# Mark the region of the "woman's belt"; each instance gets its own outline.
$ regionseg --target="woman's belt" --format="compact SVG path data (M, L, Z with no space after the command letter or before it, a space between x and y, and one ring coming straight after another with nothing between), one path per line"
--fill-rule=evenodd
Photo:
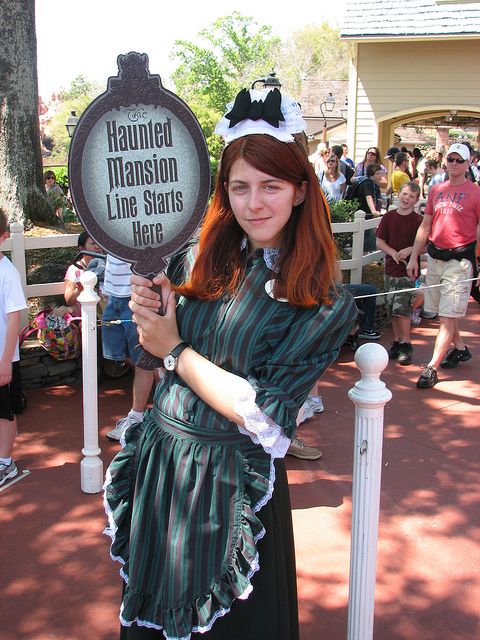
M197 442L207 444L242 444L249 443L250 439L239 432L227 432L219 430L212 431L200 430L193 428L189 425L161 412L157 406L153 406L151 415L155 420L159 428L171 434L193 442Z

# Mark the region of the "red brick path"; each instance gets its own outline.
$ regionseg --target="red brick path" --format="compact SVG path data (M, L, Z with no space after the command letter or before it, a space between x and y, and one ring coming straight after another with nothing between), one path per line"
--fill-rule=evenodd
M472 640L480 637L480 547L479 466L480 342L478 334L480 307L472 301L465 327L473 359L439 375L442 381L432 390L417 390L415 385L420 363L428 358L436 331L436 321L424 321L414 332L414 364L404 368L391 362L382 377L394 395L385 412L384 448L374 636L376 640ZM104 518L100 495L83 495L79 489L82 439L82 400L80 386L43 389L28 392L28 407L19 420L20 433L14 454L21 470L30 469L30 475L0 493L1 526L0 633L1 640L113 640L118 638L118 603L120 588L119 568L108 559L108 539L101 534ZM288 458L296 540L302 640L346 640L354 409L346 394L359 377L348 348L320 384L326 411L303 426L300 436L325 451L319 463ZM101 381L99 402L102 457L106 466L118 447L103 436L130 407L130 379ZM392 337L386 332L380 342L387 347Z

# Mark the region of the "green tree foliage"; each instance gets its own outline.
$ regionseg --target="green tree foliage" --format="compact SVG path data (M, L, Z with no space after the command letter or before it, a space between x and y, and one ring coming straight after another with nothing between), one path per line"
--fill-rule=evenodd
M93 82L86 79L82 74L73 79L69 88L61 92L63 100L67 101L69 100L74 101L78 100L82 101L86 97L92 100L100 94L104 90L99 83Z
M275 62L274 54L280 43L279 38L272 35L271 27L267 25L258 25L253 18L244 16L234 11L231 15L218 18L207 28L198 33L198 44L181 40L176 41L172 57L178 64L172 78L175 84L178 95L188 103L198 118L205 133L211 155L217 158L221 147L219 142L213 134L214 126L224 111L226 106L235 96L241 88L249 86L258 78L263 77L273 69Z
M215 160L220 157L223 147L223 142L221 137L213 132L221 114L217 110L205 105L201 100L194 98L189 102L189 106L195 114L201 125L207 144L211 159Z
M197 42L177 41L172 56L177 66L172 78L175 84L177 93L189 104L199 120L205 133L211 156L218 159L221 148L221 144L213 132L216 123L222 114L228 102L232 100L240 88L250 86L255 79L264 77L275 68L284 87L293 96L300 96L302 79L335 80L348 80L348 47L340 40L339 31L325 22L318 25L308 25L294 33L285 43L273 34L270 26L257 24L254 19L235 12L230 15L219 18L198 34Z
M60 98L62 102L60 110L53 116L48 128L49 135L53 141L52 157L61 159L65 162L68 155L70 140L66 129L65 124L72 110L76 111L78 117L86 108L103 90L97 83L88 81L85 77L80 75L73 80L69 88L61 92Z
M327 22L317 25L308 25L295 32L290 39L279 47L275 54L277 64L276 68L283 84L287 86L292 95L300 96L302 79L317 80L348 80L349 57L347 44L341 41L339 30L331 26Z

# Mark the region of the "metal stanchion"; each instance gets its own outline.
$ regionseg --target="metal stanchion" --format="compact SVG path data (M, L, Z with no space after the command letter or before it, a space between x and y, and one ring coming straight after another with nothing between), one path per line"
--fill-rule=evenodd
M348 396L355 403L355 426L354 459L352 498L352 522L348 619L348 640L372 640L373 634L375 584L381 476L384 406L391 398L392 394L380 379L380 374L388 364L388 353L381 345L370 343L362 345L355 353L355 362L361 373L361 378L349 392Z
M100 299L94 289L97 282L97 276L91 271L84 271L81 276L80 280L83 286L83 290L78 298L82 308L82 367L83 389L84 441L84 446L82 450L84 457L81 462L81 490L86 493L97 493L101 491L103 483L103 462L99 457L100 451L98 439L98 387L97 364L97 304Z

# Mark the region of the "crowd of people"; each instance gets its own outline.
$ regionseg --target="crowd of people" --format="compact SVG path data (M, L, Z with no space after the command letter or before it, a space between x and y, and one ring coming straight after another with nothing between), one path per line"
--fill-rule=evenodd
M320 185L328 200L344 198L357 200L359 209L366 211L366 218L382 216L375 233L365 232L364 251L372 251L375 247L385 252L385 291L395 339L389 349L389 357L404 366L412 363L411 325L419 322L421 315L430 318L439 317L439 328L432 357L424 368L417 382L417 388L432 388L438 381L437 368L453 368L472 357L460 334L459 324L466 311L470 296L480 299L476 285L478 252L477 245L480 235L480 171L478 166L480 153L467 142L453 144L446 150L425 150L390 147L384 158L391 165L390 180L387 185L387 169L381 162L381 155L378 147L369 147L363 159L355 167L346 189L335 191L332 186L341 174L335 163L325 169L334 154L323 142L309 159L315 168ZM350 171L353 163L347 163L349 149L345 148L339 161ZM428 199L422 216L415 210L420 197ZM382 192L387 196L384 210Z
M388 175L388 166L392 167L388 186L382 188L383 193L387 196L397 196L401 187L408 182L415 181L420 187L420 198L426 198L431 187L448 179L448 169L444 146L440 150L429 148L421 149L417 146L410 149L404 146L391 146L383 157L378 147L372 146L367 149L363 159L356 164L348 156L348 148L347 144L329 146L324 141L317 145L315 152L308 157L313 165L323 190L329 199L340 199L348 195L350 185L368 179L367 170L370 165L375 164L379 166L379 170ZM462 143L469 149L470 157L467 169L467 178L475 183L480 184L480 169L478 165L480 160L480 150L475 150L468 141ZM333 182L332 177L338 178L337 172L345 177L345 187L341 189L331 189L329 182ZM332 155L336 155L340 163L336 171L332 172ZM387 209L392 198L385 200ZM346 167L353 170L351 174ZM367 214L371 209L365 209ZM381 205L382 200L376 202ZM324 178L329 175L328 181Z

